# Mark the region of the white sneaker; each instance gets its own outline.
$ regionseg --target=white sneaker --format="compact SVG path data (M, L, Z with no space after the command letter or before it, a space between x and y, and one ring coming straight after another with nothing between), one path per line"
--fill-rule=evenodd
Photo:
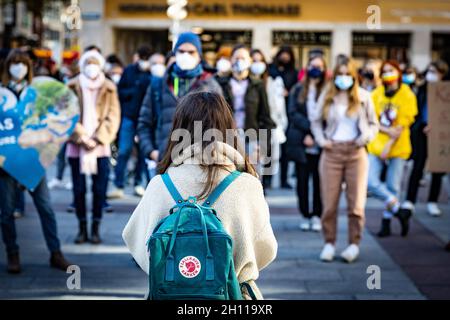
M50 189L59 188L63 188L64 186L64 185L63 181L56 178L54 178L48 182L48 188Z
M351 244L341 253L341 257L347 262L350 263L354 261L359 255L359 248L357 245L353 244Z
M122 198L124 197L124 190L119 188L115 188L107 194L107 198L109 199L113 199Z
M321 260L326 262L330 262L334 259L335 251L335 247L333 244L329 243L327 243L323 248L321 254L320 253L320 258Z
M64 187L65 187L66 190L72 190L73 188L73 183L71 182L67 182Z
M142 197L144 195L145 191L144 187L143 187L139 185L134 187L134 191L135 195L140 196L138 197Z
M437 203L433 202L429 202L427 205L427 209L429 214L436 217L441 215L442 213L438 206L437 207Z
M299 226L302 231L307 231L311 230L311 223L310 219L308 219L304 218L300 224Z
M321 219L317 216L313 216L311 219L311 230L315 232L320 232L322 230Z

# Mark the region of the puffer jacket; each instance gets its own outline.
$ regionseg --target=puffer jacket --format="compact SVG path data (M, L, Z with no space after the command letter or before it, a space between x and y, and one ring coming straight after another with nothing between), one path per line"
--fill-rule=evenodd
M154 78L147 89L140 112L137 129L141 150L146 157L149 157L150 153L155 150L159 151L160 160L166 149L175 112L178 98L174 95L172 83L173 81L170 76L170 68L164 78ZM214 78L212 73L208 71L204 71L202 75L192 84L188 92L199 91L207 91L216 92L222 94L222 90Z

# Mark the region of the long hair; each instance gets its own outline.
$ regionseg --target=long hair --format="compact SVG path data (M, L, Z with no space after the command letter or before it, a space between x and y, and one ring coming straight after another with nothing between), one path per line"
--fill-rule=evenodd
M326 83L327 65L325 60L323 56L314 56L310 58L308 62L308 67L312 60L317 59L321 59L324 67L323 74L322 78L320 80L317 85L316 95L315 97L315 101L317 101ZM303 81L303 89L299 97L299 102L301 103L305 103L308 95L309 87L311 80L310 75L309 77L308 72L306 72L306 75Z
M2 84L6 87L12 78L9 72L9 68L11 64L17 63L21 63L25 64L28 68L28 72L25 78L28 83L31 83L33 76L33 66L32 61L29 55L25 52L19 49L13 49L8 55L5 61L3 69L2 78Z
M269 74L268 69L268 65L265 57L263 53L260 49L253 49L250 51L250 55L252 58L254 54L260 54L262 58L262 62L266 65L266 69L262 75L261 74L261 78L265 85L267 83L267 79Z
M349 105L347 111L348 116L355 114L361 106L358 91L359 86L357 69L354 63L351 59L347 57L344 59L341 57L337 62L333 72L333 81L327 86L326 93L323 110L323 118L326 120L328 117L330 108L333 102L334 98L339 92L337 88L334 83L335 78L339 74L339 70L341 66L346 66L350 75L352 76L354 82L352 87L347 91L349 101Z
M249 160L247 155L244 157L244 153L239 144L237 134L233 134L233 138L230 142L227 134L231 128L232 133L237 133L230 107L221 94L211 92L201 91L190 93L183 97L178 103L169 137L168 146L162 160L158 165L159 173L165 173L173 162L172 155L175 148L180 148L179 141L173 141L171 138L176 130L186 130L190 135L191 141L182 141L183 149L186 150L184 146L192 146L196 143L195 138L198 128L194 132L195 122L201 121L201 133L203 138L205 132L211 129L219 130L224 141L219 141L220 137L215 137L214 142L201 140L201 149L202 153L211 143L218 142L228 143L233 148L237 150L244 158L243 171L257 177L256 171ZM224 164L216 163L205 163L203 162L199 165L207 171L207 178L205 186L197 198L201 199L211 193L217 182L218 174L221 169L228 170Z

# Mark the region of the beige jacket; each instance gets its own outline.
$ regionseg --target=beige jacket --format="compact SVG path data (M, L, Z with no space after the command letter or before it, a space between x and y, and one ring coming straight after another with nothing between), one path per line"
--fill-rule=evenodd
M112 81L106 79L98 94L96 105L97 116L99 117L98 122L99 124L93 137L90 138L95 139L103 145L109 145L115 140L120 124L121 117L120 114L120 106L116 86ZM69 88L75 92L78 98L80 106L80 115L79 120L70 139L70 141L80 145L82 136L86 135L85 131L82 125L83 113L82 92L78 76L68 83Z
M277 243L270 222L270 217L268 205L265 199L260 181L250 174L243 173L225 190L213 206L222 222L225 229L232 237L234 248L234 259L235 269L239 282L249 282L259 300L263 298L254 281L258 279L259 271L265 267L274 260L277 252ZM123 232L123 238L132 255L144 272L148 273L149 265L149 254L147 250L146 243L157 223L168 214L170 209L175 205L174 201L165 186L159 174L151 180L142 199L133 213ZM198 195L202 190L206 176L205 171L197 164L193 164L193 159L181 156L173 161L179 165L170 167L168 172L179 192L185 198ZM232 150L228 156L223 156L221 160L227 163L229 170L234 170L237 168L230 159L241 157L236 150L226 145L227 150ZM219 182L228 175L229 171L221 170Z
M358 127L359 135L355 142L358 146L362 147L368 144L377 135L379 128L378 119L374 108L374 104L370 93L362 88L358 88L358 92L361 103L361 107L356 114ZM337 112L333 104L330 107L326 125L324 125L323 114L324 103L327 92L325 89L324 91L320 96L314 109L308 109L308 116L311 123L311 130L317 143L321 146L333 136L337 128L338 120Z

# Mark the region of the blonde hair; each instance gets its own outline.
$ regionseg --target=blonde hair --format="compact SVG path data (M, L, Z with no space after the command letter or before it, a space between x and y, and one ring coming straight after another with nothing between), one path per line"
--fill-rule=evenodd
M339 73L339 69L343 66L346 66L350 75L352 76L354 83L351 89L347 91L349 101L349 105L347 111L347 116L353 115L357 112L361 105L358 92L359 84L358 79L358 75L356 66L354 62L351 58L345 57L341 57L337 62L333 72L333 82L327 86L326 93L323 110L323 119L327 119L331 105L333 102L334 97L338 94L338 90L334 84L334 80Z

